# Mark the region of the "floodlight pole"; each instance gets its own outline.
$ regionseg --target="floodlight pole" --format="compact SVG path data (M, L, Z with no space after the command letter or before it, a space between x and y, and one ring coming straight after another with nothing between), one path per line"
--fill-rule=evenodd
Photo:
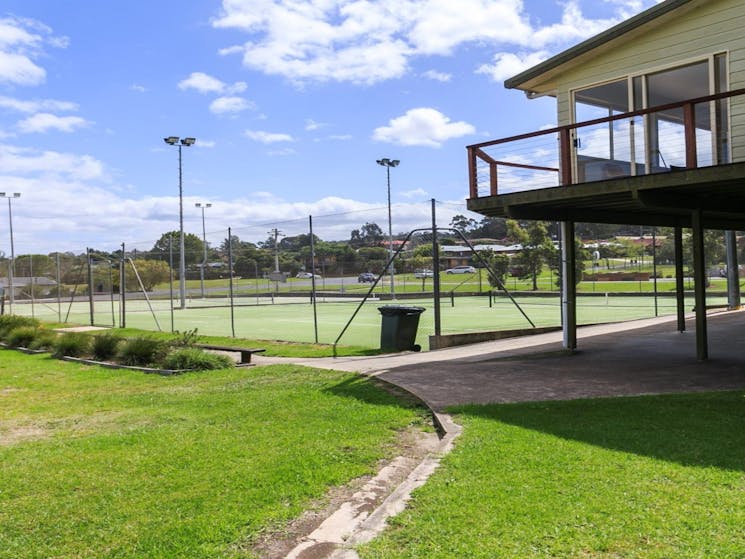
M182 146L192 146L197 140L192 137L181 138L174 136L170 136L163 139L169 145L177 145L178 149L179 173L179 210L180 254L179 263L180 309L184 309L186 305L186 299L185 276L186 271L185 260L185 245L183 221L183 194L182 171Z
M10 245L11 253L10 257L8 277L9 283L9 293L10 313L12 314L13 310L12 306L14 302L14 242L12 216L12 200L21 196L21 193L16 192L14 193L10 193L0 192L0 198L8 198L8 204L9 225Z
M390 278L391 298L395 300L395 288L394 283L395 267L392 261L393 255L392 215L391 210L391 199L390 176L390 169L399 165L400 161L387 158L383 158L375 162L380 165L386 167L387 183L387 200L388 214L389 260L391 260L390 269Z
M204 268L207 263L207 245L206 240L205 217L205 209L210 207L213 205L210 203L195 203L195 207L201 208L202 218L203 240L203 259L202 263L200 267L200 277L201 297L204 298L205 296L204 281Z

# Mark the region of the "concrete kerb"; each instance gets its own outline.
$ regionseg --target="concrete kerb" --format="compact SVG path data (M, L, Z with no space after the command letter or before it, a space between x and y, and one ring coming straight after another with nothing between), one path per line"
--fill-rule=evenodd
M452 450L454 441L463 429L449 415L435 412L424 400L406 389L378 377L377 382L385 383L399 392L403 391L429 410L440 442L418 465L412 465L403 457L396 458L379 472L348 500L343 503L312 532L306 536L286 557L286 559L326 558L337 559L360 559L353 547L369 542L384 530L387 524L387 520L403 511L414 490L422 486L438 467L442 458ZM409 471L404 480L394 488L372 512L367 512L366 507L371 501L382 496L381 490L386 487L385 480L402 471Z

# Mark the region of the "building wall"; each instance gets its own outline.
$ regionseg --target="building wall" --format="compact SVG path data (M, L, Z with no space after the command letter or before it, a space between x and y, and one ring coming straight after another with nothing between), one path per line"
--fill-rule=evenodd
M550 88L557 92L558 123L561 125L571 123L571 90L632 75L643 74L701 59L724 51L728 54L729 74L729 89L745 88L745 3L741 0L706 0L695 5L692 9L682 10L673 18L662 18L652 27L646 27L629 34L623 44L611 43L589 56L583 56L581 63L553 78L550 83L543 83L541 89ZM731 134L734 161L745 161L745 96L731 99L730 107L732 124Z

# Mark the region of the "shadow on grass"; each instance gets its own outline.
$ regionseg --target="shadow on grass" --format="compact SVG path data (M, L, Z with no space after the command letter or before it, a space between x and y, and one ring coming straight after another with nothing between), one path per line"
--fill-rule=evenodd
M474 406L462 406L449 410L464 415L495 420L509 424L609 449L631 453L677 463L687 466L713 467L745 471L745 391L615 398Z
M424 407L421 401L409 393L393 385L374 378L357 377L346 379L325 390L335 395L358 400L368 404L389 406L394 405L404 408Z

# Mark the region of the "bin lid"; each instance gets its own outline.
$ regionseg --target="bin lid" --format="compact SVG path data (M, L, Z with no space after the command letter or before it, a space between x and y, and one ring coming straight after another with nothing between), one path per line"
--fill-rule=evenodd
M416 306L394 305L387 305L385 306L377 307L380 313L385 316L396 316L407 315L420 314L426 310L424 307Z

